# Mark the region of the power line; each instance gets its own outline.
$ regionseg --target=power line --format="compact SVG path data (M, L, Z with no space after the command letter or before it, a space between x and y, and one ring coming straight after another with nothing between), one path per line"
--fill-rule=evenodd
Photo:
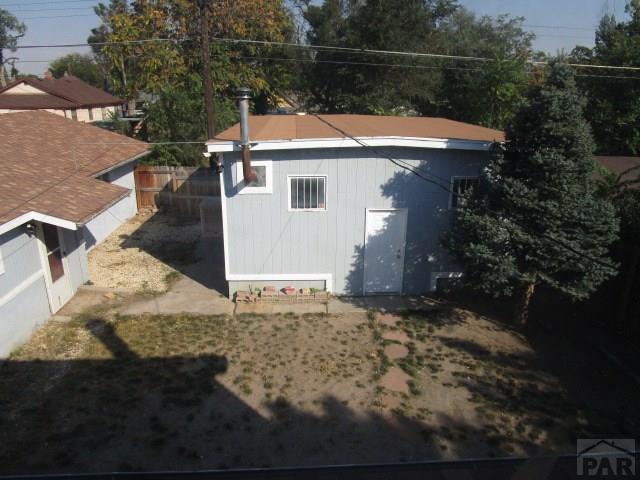
M329 121L314 113L310 113L316 118L338 132L355 141L363 147L368 149L377 155L390 161L401 168L406 170L425 181L433 184L453 195L459 195L452 191L449 187L427 178L420 173L423 172L436 178L440 179L442 178L420 169L416 169L411 165L406 162L408 166L400 165L399 160L378 151L376 148L369 145L346 132ZM564 242L548 234L539 232L535 233L528 232L530 234L534 236L539 236L549 240L582 258L586 259L604 267L616 270L617 266L588 255L576 249ZM512 224L527 232L528 229L512 219L508 219ZM484 210L493 215L499 216L499 213L485 207Z
M245 39L219 38L212 38L211 41L222 43L232 43L267 46L287 46L319 51L326 51L345 52L361 54L390 55L409 57L465 61L490 62L495 59L485 57L469 56L402 51L366 49L320 45L308 45L286 42ZM157 42L172 42L179 43L191 40L181 39L153 38L152 39L130 40L126 41L65 44L20 45L15 48L20 49L55 48L71 48L93 46L105 46L135 44ZM617 70L640 71L640 67L607 65L574 63L567 63L567 65L576 68L613 69ZM527 60L526 62L533 65L544 66L549 64L543 61Z
M19 20L28 20L49 19L67 18L74 17L94 17L97 15L93 14L73 14L71 15L64 15L48 16L26 17L20 17Z
M360 62L321 60L274 57L254 56L235 56L234 59L239 60L254 60L269 61L292 62L309 63L343 65L370 66L375 67L404 68L414 69L435 70L470 71L484 71L481 68L452 67L443 65L435 66L401 64ZM580 74L576 74L575 77L601 78L627 80L640 80L640 76L636 77L630 76L598 75ZM16 60L15 64L26 63L50 63L57 58L49 60ZM213 57L221 58L221 55L213 55Z
M559 25L553 25L531 24L522 24L521 27L532 28L558 29L565 30L576 30L593 31L599 27L595 25L590 27L575 27Z
M14 3L0 4L0 8L19 6L45 5L57 5L63 3L78 3L91 2L96 5L96 0L64 0L52 1L48 1L36 2Z
M92 6L85 6L83 7L76 7L54 8L44 8L34 9L16 10L12 9L14 14L16 14L28 12L28 13L35 12L59 11L78 10L86 10L94 7Z

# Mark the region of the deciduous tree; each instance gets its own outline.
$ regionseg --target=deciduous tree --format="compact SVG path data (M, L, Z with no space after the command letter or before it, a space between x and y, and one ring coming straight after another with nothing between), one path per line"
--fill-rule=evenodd
M15 53L17 45L17 40L26 34L26 26L16 18L16 16L4 9L0 8L0 86L6 85L6 65L10 65L13 67L16 57L11 57L5 58L4 53L5 49Z
M65 73L69 73L98 88L105 88L105 79L99 67L92 54L71 53L57 58L50 63L49 67L54 77L58 78L63 76Z

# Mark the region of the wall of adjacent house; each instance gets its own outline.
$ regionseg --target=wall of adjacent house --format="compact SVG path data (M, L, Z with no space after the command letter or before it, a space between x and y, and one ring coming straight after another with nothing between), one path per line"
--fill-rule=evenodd
M111 120L113 114L119 111L119 107L115 106L110 106L106 107L96 107L89 109L76 109L76 120L84 122L105 121ZM43 110L66 118L73 119L73 115L72 110L56 109L47 109ZM29 110L5 109L0 109L0 114L13 113L20 112Z
M35 329L47 320L50 315L50 309L44 276L44 272L38 247L38 241L35 236L29 236L24 225L0 236L0 308L0 358L5 358L16 347L28 340Z
M137 213L137 207L134 172L135 161L115 169L100 177L101 179L130 190L128 195L88 222L83 229L87 251L89 251L95 246L100 243L117 228L131 218Z
M46 94L46 92L30 85L24 83L20 83L2 93L3 95L18 94Z
M66 112L65 110L45 109L44 111L65 117L66 115L67 117ZM26 110L4 109L0 109L0 114L15 113L20 112L29 111L31 110Z
M422 293L429 290L434 275L455 271L456 267L441 245L441 238L451 225L453 213L449 208L449 194L438 186L428 183L384 158L377 158L361 148L326 149L252 152L253 160L273 160L273 194L238 194L236 162L240 160L237 152L224 154L224 176L229 273L248 275L289 274L332 274L334 293L356 295L363 294L365 214L366 208L408 208L403 294ZM488 153L457 150L402 148L377 149L437 177L449 188L452 176L477 176L488 158ZM317 212L288 211L288 175L327 175L327 211Z
M39 248L39 241L36 236L27 233L25 224L0 236L0 299L0 358L6 358L11 351L29 339L37 327L46 322L51 313L45 277L48 265L43 263ZM89 279L87 260L82 230L58 229L62 234L63 249L66 257L65 275L69 278L73 292Z

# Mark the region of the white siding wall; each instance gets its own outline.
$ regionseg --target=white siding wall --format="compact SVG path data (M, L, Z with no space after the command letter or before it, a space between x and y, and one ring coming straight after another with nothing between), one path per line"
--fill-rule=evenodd
M273 194L238 194L235 161L241 160L238 153L225 153L224 158L224 192L226 204L226 229L229 273L246 277L265 275L332 274L334 292L339 294L362 295L366 208L408 208L408 213L403 292L409 294L423 293L430 289L432 275L458 271L439 241L450 226L453 212L449 210L449 194L434 184L423 181L385 158L376 156L360 148L327 149L288 150L269 152L253 152L253 160L273 160ZM401 148L382 148L378 150L441 179L448 189L451 176L477 176L489 157L487 153L456 150ZM288 209L289 193L287 175L327 175L327 212L293 212Z
M119 201L86 224L84 228L84 233L87 251L89 251L96 245L100 243L117 228L135 215L137 211L137 206L135 188L135 182L133 170L136 163L133 162L124 166L118 168L104 175L102 179L116 185L121 186L130 190L129 195Z
M0 236L0 254L3 258L4 271L0 276L0 358L5 358L15 348L29 339L34 330L40 325L46 321L50 314L50 309L45 284L43 267L41 266L37 237L28 235L25 228L21 226Z

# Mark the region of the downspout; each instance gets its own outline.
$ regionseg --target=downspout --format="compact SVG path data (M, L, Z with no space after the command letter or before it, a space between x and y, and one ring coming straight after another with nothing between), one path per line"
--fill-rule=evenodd
M251 167L251 157L249 137L249 108L250 90L245 87L237 89L236 96L239 110L240 120L240 142L242 157L244 184L248 185L256 181L258 177Z

